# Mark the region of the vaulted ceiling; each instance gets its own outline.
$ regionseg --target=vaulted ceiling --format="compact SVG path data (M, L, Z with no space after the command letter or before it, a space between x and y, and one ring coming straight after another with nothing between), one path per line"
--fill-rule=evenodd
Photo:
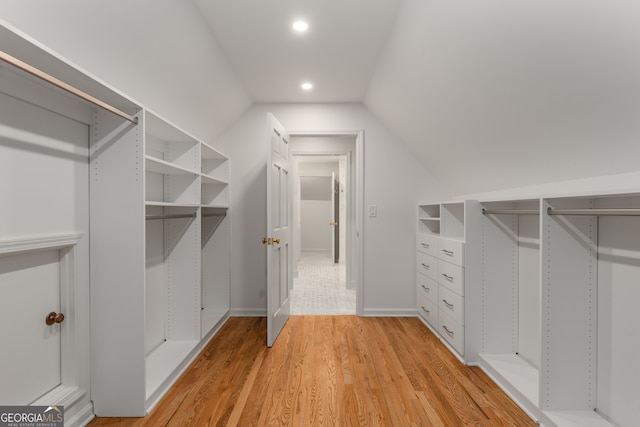
M395 19L401 0L324 0L320 1L280 0L259 1L253 0L218 1L194 0L234 69L255 102L362 102ZM304 20L310 27L301 34L293 30L292 25L296 20ZM314 87L309 91L302 90L300 84L306 81L312 82Z
M456 194L636 171L640 131L640 25L640 3L617 0L455 1L433 0L321 0L220 1L194 0L230 63L255 102L361 102L407 143L426 167ZM290 24L301 17L310 23L306 34L294 34ZM300 89L300 83L309 78L315 85L309 93Z
M2 0L1 17L95 75L200 136L216 139L254 103L357 103L365 106L415 154L425 168L455 195L640 171L640 24L640 2L625 0L232 0L157 1L153 0L89 2L85 0ZM295 19L306 19L310 27L305 34L293 33L291 26ZM308 79L315 87L304 92L299 85Z

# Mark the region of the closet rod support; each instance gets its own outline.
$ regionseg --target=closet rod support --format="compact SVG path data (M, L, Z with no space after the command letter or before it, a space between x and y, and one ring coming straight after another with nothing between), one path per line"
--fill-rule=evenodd
M486 215L499 214L525 215L539 215L539 210L533 210L517 209L513 210L507 209L498 209L492 210L483 208L482 213Z
M130 115L66 83L30 65L0 50L0 60L1 60L57 87L85 100L95 105L121 117L135 124L138 124L138 118Z
M640 208L616 208L594 209L559 209L547 208L547 215L592 215L601 216L640 216Z
M190 218L194 218L198 215L194 214L184 214L162 215L148 215L146 216L146 220L150 220L171 219Z

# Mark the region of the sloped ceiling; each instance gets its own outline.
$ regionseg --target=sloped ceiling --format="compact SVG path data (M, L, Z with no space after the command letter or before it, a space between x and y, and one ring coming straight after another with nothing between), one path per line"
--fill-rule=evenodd
M530 0L436 1L414 0L325 0L318 2L286 0L218 2L195 0L235 71L256 102L363 102L384 124L401 137L430 172L457 195L638 170L640 123L640 3L623 0ZM297 39L290 34L289 22L300 16L309 19L312 31ZM313 94L303 94L297 86L302 78L318 78Z
M378 60L394 22L402 0L323 0L319 1L281 0L244 0L224 1L194 0L229 60L255 102L271 103L328 102L362 102ZM293 32L292 25L295 20L303 20L309 23L309 29L303 33ZM303 81L313 82L314 88L310 91L304 91L299 87Z
M465 194L639 170L640 142L640 3L627 1L561 0L512 1L506 0L462 1L437 1L405 0L387 45L363 102L406 142L429 170L455 194Z
M2 18L106 81L203 138L215 138L254 102L318 103L361 102L407 145L422 163L454 196L580 178L640 171L640 24L640 2L627 0L273 0L199 0L172 2L113 0L93 3L82 0L3 0ZM311 29L304 35L292 34L290 24L296 18L308 18ZM312 92L303 93L298 86L307 77L316 84Z

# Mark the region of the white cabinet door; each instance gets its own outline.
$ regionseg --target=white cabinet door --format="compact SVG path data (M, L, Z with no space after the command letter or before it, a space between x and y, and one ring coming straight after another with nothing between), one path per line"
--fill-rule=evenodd
M50 250L0 256L0 311L4 319L0 324L0 339L3 349L0 354L0 402L4 405L27 405L61 384L61 332L64 322L47 325L45 319L50 312L60 313L60 257L59 250Z
M273 115L268 114L268 128L269 132L267 156L267 235L263 241L267 249L267 345L271 347L287 321L290 313L289 289L291 289L293 277L292 270L292 253L290 241L291 229L291 199L289 195L291 178L289 172L289 137L283 126L277 121Z

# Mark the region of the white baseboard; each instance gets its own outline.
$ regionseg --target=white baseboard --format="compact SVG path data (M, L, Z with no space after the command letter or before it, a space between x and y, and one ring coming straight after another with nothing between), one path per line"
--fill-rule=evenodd
M266 309L259 309L237 308L232 308L230 312L231 317L266 317L267 313Z
M391 309L387 308L367 308L363 310L363 317L417 317L417 312L415 308L395 308Z
M93 406L91 402L88 403L72 417L70 418L65 417L64 423L65 427L83 427L90 423L95 417L95 415L93 412Z

